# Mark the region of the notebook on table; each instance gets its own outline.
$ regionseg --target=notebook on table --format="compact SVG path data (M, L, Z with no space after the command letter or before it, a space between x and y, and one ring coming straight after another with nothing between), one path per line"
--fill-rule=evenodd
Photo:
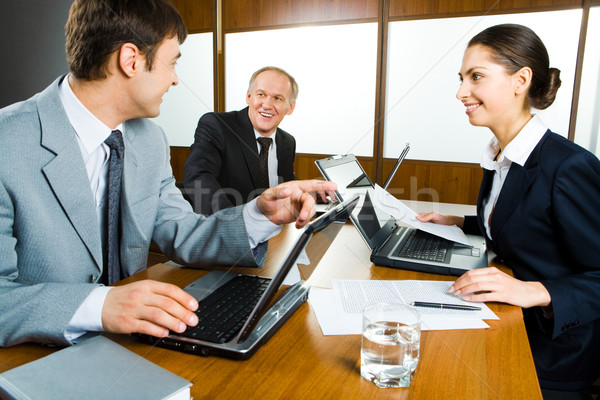
M395 218L375 207L371 199L373 184L357 188L349 184L358 178L358 174L364 174L364 179L368 179L364 170L356 158L350 154L316 161L317 165L325 179L338 183L337 196L343 199L350 195L360 195L360 200L350 217L364 240L371 250L371 261L378 265L446 275L460 275L469 270L489 266L485 240L482 236L466 235L471 246L456 243L423 231L410 227L399 225Z
M137 336L146 342L176 350L205 356L214 355L240 359L249 359L276 332L301 304L307 300L310 286L307 281L314 269L341 228L345 224L359 200L358 196L345 201L309 223L302 231L290 249L274 276L270 278L219 270L213 270L183 289L196 298L200 304L196 314L200 320L196 327L190 327L183 333L172 333L164 338L158 338L146 335ZM275 298L288 272L297 264L302 264L301 271L302 280L289 287L276 299Z

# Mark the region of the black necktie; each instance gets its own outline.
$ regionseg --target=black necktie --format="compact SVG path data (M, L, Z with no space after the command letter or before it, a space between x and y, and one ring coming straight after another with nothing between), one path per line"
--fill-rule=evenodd
M259 163L261 171L261 188L269 188L268 160L269 148L272 142L272 138L261 137L257 139L261 147L259 158Z
M122 137L122 133L118 130L114 130L104 143L111 148L108 164L108 176L106 194L106 223L105 258L103 275L104 279L103 282L110 285L121 279L120 257L119 253L120 231L119 227L120 223L120 203L121 185L123 168L124 146Z

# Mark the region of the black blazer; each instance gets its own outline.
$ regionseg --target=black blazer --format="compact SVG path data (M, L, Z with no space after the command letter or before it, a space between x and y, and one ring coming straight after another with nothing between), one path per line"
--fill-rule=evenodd
M488 245L512 270L516 278L525 281L540 281L551 294L553 316L545 316L540 306L523 310L526 328L541 386L548 389L569 390L581 390L593 382L600 372L600 161L593 154L562 137L548 130L537 145L523 167L513 163L506 178L492 215L491 224L492 241L488 237ZM485 170L477 205L477 217L465 217L465 232L478 232L485 235L483 220L483 200L489 195L494 172Z
M184 168L184 180L185 192L196 212L209 215L221 209L243 204L255 198L267 188L260 187L260 171L257 145L254 131L248 115L248 106L244 110L222 113L207 112L200 119L195 134L195 140ZM295 138L278 127L276 135L276 142L278 165L279 183L296 179L293 169L295 154Z

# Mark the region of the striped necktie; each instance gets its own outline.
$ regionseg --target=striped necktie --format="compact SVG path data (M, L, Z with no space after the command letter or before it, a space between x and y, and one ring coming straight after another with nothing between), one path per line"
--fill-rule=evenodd
M110 150L110 155L108 163L108 176L106 194L106 199L107 205L106 210L107 216L106 220L107 226L105 230L106 237L105 244L105 251L103 277L103 283L110 285L121 279L121 273L119 247L120 237L120 202L122 175L123 169L124 147L122 133L118 130L114 130L109 137L105 140L105 144L109 146Z
M270 187L269 183L268 162L268 157L269 149L272 143L272 138L261 137L256 139L260 143L261 148L259 156L259 163L261 171L261 189L263 188L265 189Z

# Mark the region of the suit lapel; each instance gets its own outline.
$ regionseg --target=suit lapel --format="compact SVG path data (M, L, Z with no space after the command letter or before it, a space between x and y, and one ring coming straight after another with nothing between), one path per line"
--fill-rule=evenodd
M483 201L489 196L491 189L495 172L487 169L483 169L483 175L482 182L480 186L480 191L478 196L477 207L478 224L481 232L486 232L485 225L483 219L484 212Z
M133 249L142 247L145 240L148 240L147 236L140 227L134 211L133 205L138 201L145 198L150 194L147 187L139 184L139 168L138 157L143 157L143 154L139 154L139 147L133 146L139 132L129 122L125 122L123 128L123 133L125 149L122 190L121 207L120 211L121 217L121 227L122 231L120 244L121 248L121 260L126 259L131 253ZM122 264L122 269L132 266L138 267L136 263L126 263ZM137 271L125 270L127 276Z
M492 215L491 224L491 229L492 237L496 238L504 225L522 199L537 176L539 171L538 167L528 168L523 167L518 164L514 163L511 166L498 198Z
M62 106L58 93L58 84L62 78L58 78L48 89L41 93L38 102L38 109L42 133L42 146L55 154L55 158L42 168L43 172L57 199L75 230L88 250L92 255L100 270L102 263L102 249L98 219L89 181L75 132L70 124Z
M255 134L248 115L248 107L238 113L238 122L240 127L239 132L234 132L237 136L239 140L242 153L249 172L252 178L254 188L260 187L261 176L258 155L259 157Z

